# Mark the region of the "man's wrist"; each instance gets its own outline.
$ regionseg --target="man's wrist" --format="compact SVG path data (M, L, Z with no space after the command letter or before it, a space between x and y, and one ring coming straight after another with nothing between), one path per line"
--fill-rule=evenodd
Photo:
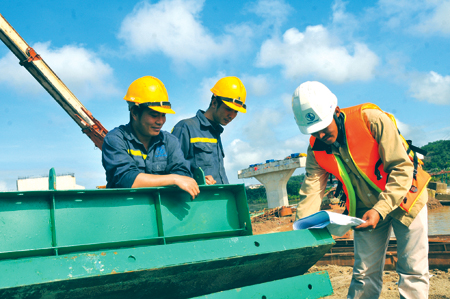
M376 211L378 214L379 215L380 219L384 219L385 215L384 217L381 212L376 208L375 207L370 210L372 210Z

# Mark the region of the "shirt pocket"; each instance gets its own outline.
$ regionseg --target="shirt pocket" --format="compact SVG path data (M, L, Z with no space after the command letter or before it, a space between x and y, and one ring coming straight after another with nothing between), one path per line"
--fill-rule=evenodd
M167 166L167 160L163 160L157 159L159 160L153 161L151 168L151 173L154 174L165 174L165 173Z
M133 159L135 164L138 168L140 171L144 172L146 168L146 162L143 158L141 154L141 156L135 155L131 155L132 159Z
M195 162L197 167L208 167L212 165L212 162L214 153L214 149L212 144L208 143L202 143L198 142L200 143L194 143L194 152Z

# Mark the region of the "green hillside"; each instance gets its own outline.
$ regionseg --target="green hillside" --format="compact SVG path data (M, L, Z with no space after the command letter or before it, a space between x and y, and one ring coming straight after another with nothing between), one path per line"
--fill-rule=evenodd
M421 148L429 152L423 162L425 162L424 169L428 171L442 170L450 168L450 140L440 140L429 143Z

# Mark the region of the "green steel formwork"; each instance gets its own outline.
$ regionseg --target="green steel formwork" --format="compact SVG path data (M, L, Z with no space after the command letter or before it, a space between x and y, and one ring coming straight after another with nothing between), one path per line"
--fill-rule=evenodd
M187 298L264 283L303 274L330 249L334 242L327 230L299 231L253 236L244 185L213 185L200 187L201 193L193 202L187 193L175 187L157 188L91 190L10 192L0 193L0 298Z
M313 299L325 297L333 294L332 286L327 272L325 271L318 272L282 279L260 284L211 294L193 298L194 299L227 299L231 298L238 299L297 299L302 298Z
M82 251L143 245L160 245L199 239L251 235L252 231L244 187L240 185L219 185L215 186L201 186L201 194L192 202L189 194L177 188L155 188L91 190L8 192L0 193L0 259L44 255L56 255Z

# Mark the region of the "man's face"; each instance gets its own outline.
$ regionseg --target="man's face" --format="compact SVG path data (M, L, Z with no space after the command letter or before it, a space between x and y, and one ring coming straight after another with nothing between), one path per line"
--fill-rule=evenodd
M319 131L312 134L315 138L319 139L325 143L329 145L333 144L336 140L338 136L338 128L334 119L333 119L330 125L323 129Z
M135 124L134 128L137 134L145 138L150 138L156 136L160 133L161 129L164 124L166 120L166 114L158 112L149 108L143 110L143 112L140 116L137 114L133 114L134 124Z
M222 103L219 108L217 103L219 102L215 101L215 106L213 112L213 118L214 122L221 124L222 126L226 126L229 123L236 117L238 112L235 110L229 107L226 104Z

